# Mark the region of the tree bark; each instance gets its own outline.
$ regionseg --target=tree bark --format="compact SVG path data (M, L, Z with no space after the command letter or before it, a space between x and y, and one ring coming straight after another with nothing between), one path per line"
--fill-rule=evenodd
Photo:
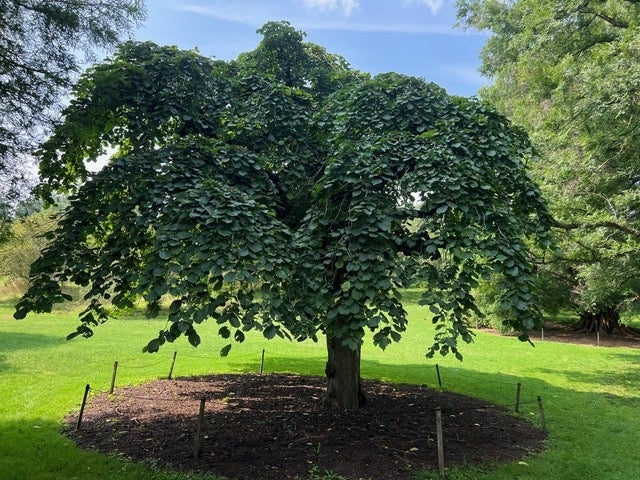
M620 323L620 314L616 307L603 307L595 312L584 312L580 315L580 319L568 329L576 333L589 333L594 334L598 332L602 332L610 335L614 334L627 335L638 335L638 331L632 328L626 327Z
M365 404L366 400L361 388L360 377L360 367L361 349L359 345L356 350L352 350L350 347L342 345L342 338L337 338L327 335L327 345L328 359L325 370L328 382L326 396L324 400L325 405L332 409L357 409L361 407Z

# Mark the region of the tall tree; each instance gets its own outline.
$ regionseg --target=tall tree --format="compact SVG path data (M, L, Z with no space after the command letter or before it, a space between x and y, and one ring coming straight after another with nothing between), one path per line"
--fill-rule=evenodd
M242 341L247 331L258 330L267 338L278 336L301 340L327 338L328 405L356 409L364 399L360 387L360 348L369 329L374 343L383 348L400 339L408 321L398 289L418 279L428 284L422 302L432 310L439 331L428 354L452 352L460 357L457 340L472 341L465 317L475 308L472 290L479 277L493 271L502 273L502 302L513 314L508 321L524 334L537 325L540 317L531 297L531 268L525 244L527 237L544 243L547 214L536 186L527 175L525 162L533 155L526 135L480 101L448 96L442 88L411 77L388 73L373 78L350 69L344 60L302 40L305 36L286 23L267 23L260 31L264 37L258 48L231 62L213 61L194 52L146 43L125 43L114 58L88 71L74 89L75 98L65 113L65 120L41 149L43 181L39 191L46 198L54 191L67 190L72 196L50 244L31 270L31 287L17 306L16 319L32 311L49 311L53 304L69 298L60 291L63 280L87 286L90 305L81 315L76 335L91 336L93 327L108 319L107 304L128 307L139 297L146 299L149 316L159 315L162 298L171 298L167 327L143 349L152 352L184 334L193 346L201 343L196 327L209 317L217 321L221 338ZM97 158L108 143L119 148L104 169L89 177L84 162ZM232 345L228 342L220 351L226 355Z
M136 23L144 18L143 0L0 0L0 203L4 208L0 213L0 228L3 224L1 219L9 215L11 206L29 186L31 178L30 171L33 150L49 129L51 120L58 117L60 106L66 102L70 86L77 79L82 64L93 59L94 50L113 47Z
M491 31L492 35L482 51L482 71L495 81L481 93L516 122L525 126L544 155L534 169L556 221L559 248L555 255L544 258L543 269L571 292L572 302L581 317L578 327L590 331L619 329L620 311L636 308L640 293L638 270L640 264L640 147L638 143L640 104L640 2L629 0L518 0L513 2L468 0L460 0L458 4L461 21L470 26Z
M55 227L54 218L50 213L41 211L13 220L11 227L10 238L0 246L0 277L3 283L13 284L17 292L24 292L29 280L30 265L36 260L47 243L45 235Z

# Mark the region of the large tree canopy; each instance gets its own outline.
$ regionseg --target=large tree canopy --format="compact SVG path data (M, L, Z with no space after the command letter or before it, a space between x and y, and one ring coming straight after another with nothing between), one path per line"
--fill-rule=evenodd
M493 35L482 50L483 71L496 82L481 93L516 122L525 126L544 155L533 170L542 187L556 221L559 251L544 259L544 270L571 291L571 300L582 317L582 325L590 330L602 328L610 331L616 328L621 309L634 307L640 294L640 278L637 274L640 264L640 146L638 142L640 105L640 2L631 0L519 0L515 2L459 0L461 20L468 25L491 31Z
M302 40L304 35L285 23L269 23L260 30L264 37L258 48L231 62L214 61L193 52L146 43L125 43L113 58L87 72L73 90L75 95L62 123L41 149L42 196L63 190L72 196L48 247L32 267L31 286L17 306L16 319L31 311L48 311L65 298L60 285L67 280L88 287L88 306L74 335L92 336L92 328L109 318L108 306L131 307L140 296L147 302L149 315L159 315L162 300L169 298L168 326L144 348L151 352L185 334L192 345L200 344L196 326L209 318L218 323L220 337L242 341L249 330L301 340L326 336L328 351L329 403L354 408L361 402L359 379L360 347L368 330L374 343L383 348L400 339L408 321L398 289L418 282L425 287L423 302L430 309L439 331L427 354L458 352L457 341L473 339L465 320L475 308L472 290L480 276L499 273L504 307L512 312L508 322L524 334L539 324L539 313L531 297L532 275L527 246L529 241L546 242L547 214L538 189L526 172L526 162L534 156L526 134L478 100L448 96L442 88L418 79L390 73L373 78L350 69L344 60ZM84 162L98 158L109 144L118 148L105 168L89 176Z
M144 18L143 2L139 0L20 0L0 0L0 222L10 214L9 208L29 182L29 165L32 151L49 127L50 119L58 117L60 106L66 102L69 88L80 72L80 67L86 59L92 59L93 50L114 46L129 30L132 24ZM0 223L0 235L4 232Z

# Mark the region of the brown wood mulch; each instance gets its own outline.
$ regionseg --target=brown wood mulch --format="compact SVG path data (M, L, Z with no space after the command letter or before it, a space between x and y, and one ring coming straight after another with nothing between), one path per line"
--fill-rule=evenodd
M133 387L118 389L111 395L104 393L92 395L84 413L80 430L74 432L78 414L69 416L65 433L83 448L121 456L136 461L150 461L157 465L175 470L214 473L234 480L249 479L256 480L305 478L313 468L321 474L329 471L351 480L370 479L410 480L422 469L438 470L435 409L442 408L445 462L447 466L466 464L482 466L521 459L542 449L545 434L542 430L502 408L476 399L423 386L390 384L374 381L362 381L369 400L365 407L356 411L329 411L320 404L326 384L324 378L276 374L230 374L156 381ZM199 456L194 458L200 403L202 397L206 398Z

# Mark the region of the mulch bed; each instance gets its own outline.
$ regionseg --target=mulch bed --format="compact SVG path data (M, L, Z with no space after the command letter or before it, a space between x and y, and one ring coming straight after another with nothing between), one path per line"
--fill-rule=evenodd
M312 467L321 473L330 471L352 480L367 479L410 480L419 469L438 469L435 414L436 407L442 409L446 465L467 464L482 466L521 459L542 449L545 433L533 425L494 405L462 395L414 385L399 385L363 380L363 386L368 395L367 405L358 411L329 411L320 404L326 383L323 378L276 374L264 375L244 374L239 375L223 375L152 381L136 387L118 389L113 396L103 393L91 397L84 413L81 429L74 432L77 416L69 415L66 434L83 448L120 455L135 461L151 461L155 464L176 470L214 473L234 480L247 479L260 480L305 478ZM198 415L202 396L206 398L200 455L195 460L194 451Z
M590 346L597 346L599 338L599 347L615 347L640 348L640 335L634 335L630 334L626 335L601 333L599 337L593 333L587 333L573 332L565 325L551 321L546 321L544 331L531 332L531 337L534 343L545 341L552 341Z

